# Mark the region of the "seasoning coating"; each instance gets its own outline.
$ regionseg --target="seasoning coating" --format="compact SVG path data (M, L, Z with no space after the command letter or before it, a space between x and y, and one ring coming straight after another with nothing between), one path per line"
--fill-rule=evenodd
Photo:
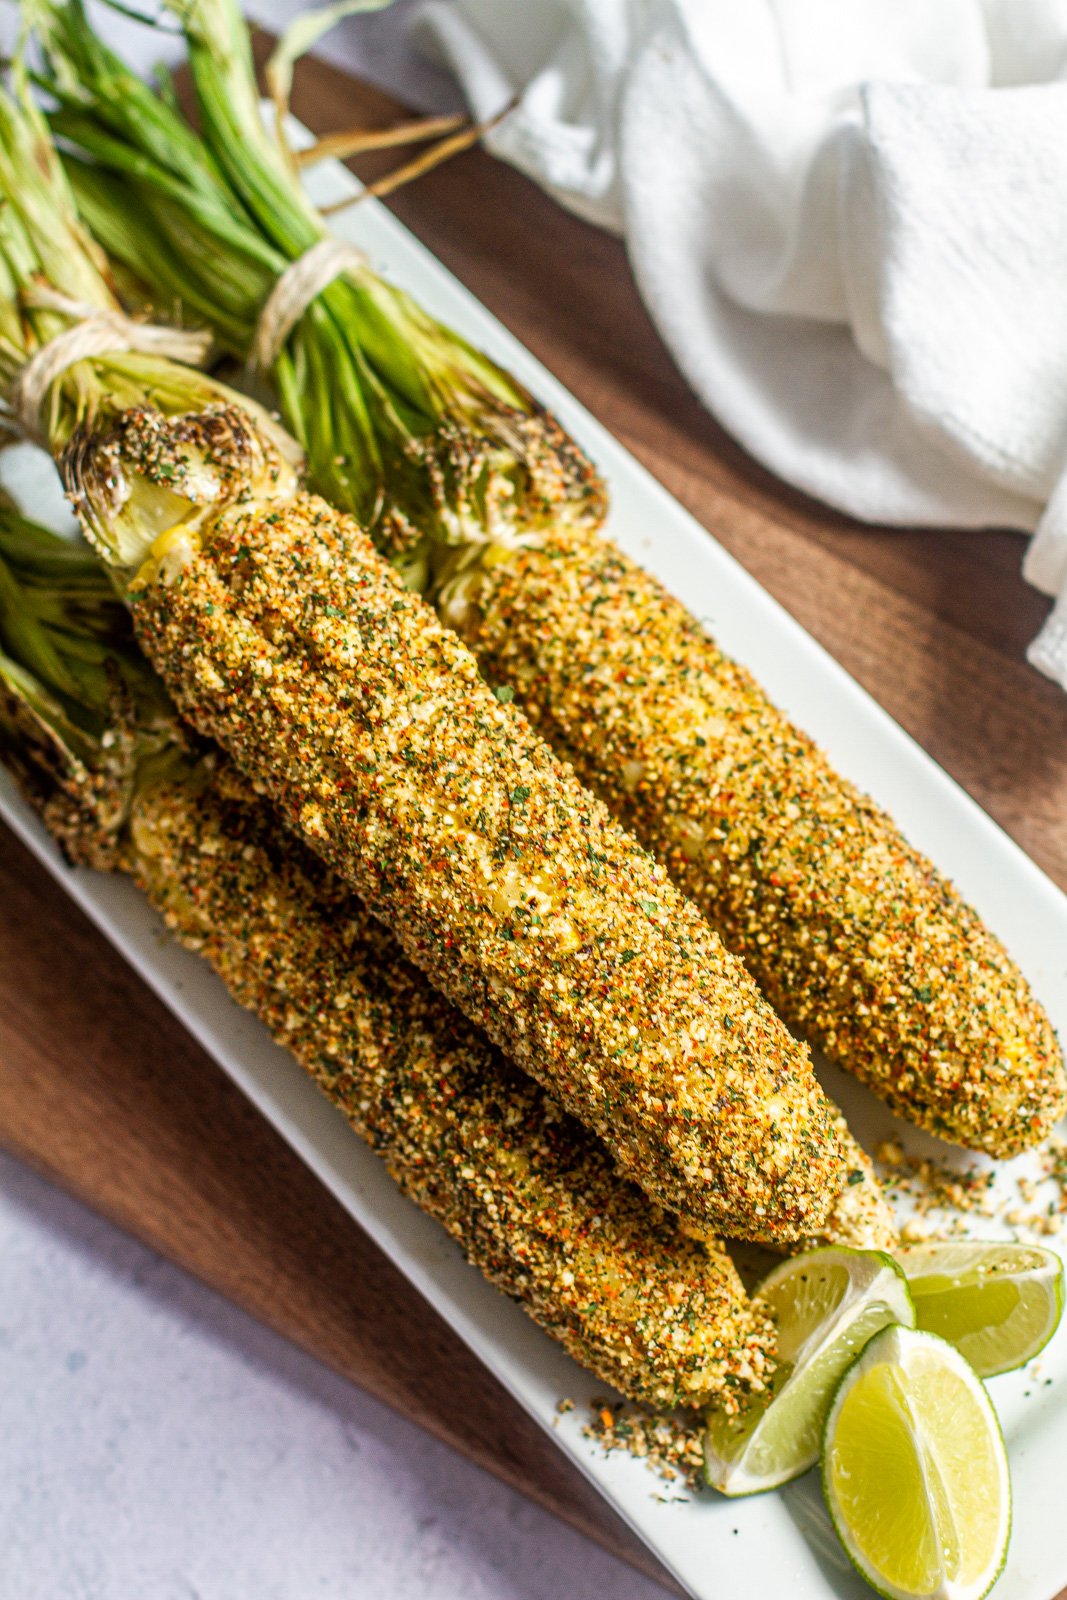
M752 1309L733 1265L720 1243L685 1239L675 1221L619 1177L601 1144L477 1034L405 961L388 933L322 864L281 832L271 814L227 762L208 759L194 776L152 784L136 796L131 821L132 863L149 896L182 942L207 958L236 1000L259 1016L383 1159L404 1192L448 1230L466 1256L587 1368L632 1398L667 1406L715 1403L731 1410L772 1366L773 1328Z
M837 1111L835 1121L848 1173L847 1181L822 1229L803 1244L814 1246L829 1244L847 1245L855 1248L893 1251L901 1240L893 1210L883 1191L872 1160L854 1138L842 1113Z
M273 801L284 821L343 876L393 930L406 954L473 1021L607 1144L626 1175L696 1228L782 1243L818 1233L848 1179L832 1110L811 1073L807 1052L789 1036L746 972L653 861L509 706L493 697L468 650L399 580L351 521L279 475L272 499L259 466L243 464L233 448L243 423L231 414L168 421L156 412L130 412L108 438L78 442L76 498L92 520L132 512L131 479L158 482L172 499L195 498L199 521L180 532L168 500L163 554L148 568L133 611L139 639L193 725L217 739Z
M1047 1016L1002 945L933 865L908 844L887 814L835 772L816 746L775 708L750 675L722 653L685 608L608 541L578 530L485 564L465 632L490 682L510 684L533 723L659 859L747 967L784 1020L870 1086L898 1113L947 1140L1005 1157L1039 1142L1063 1113L1067 1096L1062 1056Z

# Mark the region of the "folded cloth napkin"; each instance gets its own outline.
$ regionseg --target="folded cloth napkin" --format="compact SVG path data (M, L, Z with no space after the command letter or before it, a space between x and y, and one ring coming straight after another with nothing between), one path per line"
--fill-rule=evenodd
M1033 532L1023 570L1057 603L1029 658L1067 689L1067 0L620 0L425 0L414 16L415 41L453 69L478 117L490 117L518 92L518 106L489 137L493 152L520 167L577 214L624 236L644 300L679 365L703 401L756 458L800 488L860 518L897 524L1015 527Z

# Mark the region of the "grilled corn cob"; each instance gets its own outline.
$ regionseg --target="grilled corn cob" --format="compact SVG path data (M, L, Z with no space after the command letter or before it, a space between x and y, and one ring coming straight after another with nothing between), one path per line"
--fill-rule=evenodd
M205 955L237 1001L260 1017L381 1156L404 1192L449 1230L471 1260L586 1367L630 1396L658 1405L716 1403L728 1407L768 1369L774 1333L751 1308L722 1245L691 1241L634 1187L618 1178L603 1147L428 989L385 931L339 881L278 828L265 805L220 755L201 751L182 734L159 686L134 651L106 580L93 559L0 508L0 751L71 859L134 873L181 942Z
M888 816L834 771L815 745L773 706L748 672L724 655L680 603L609 542L576 532L484 564L464 631L490 681L511 684L532 721L659 859L749 968L779 1014L876 1091L895 1111L943 1138L999 1156L1011 1156L1043 1138L1065 1110L1064 1062L1048 1018L1002 945L933 865L907 843Z
M128 580L138 638L192 725L224 746L285 819L387 921L407 954L463 1012L604 1139L627 1175L693 1227L784 1242L820 1230L848 1179L831 1109L797 1047L737 962L651 859L483 681L465 647L397 577L351 520L305 492L245 412L232 407L173 419L148 408L123 413L104 431L81 430L61 458L63 478L89 537Z
M592 537L605 499L576 448L568 452L519 385L364 267L333 288L301 321L273 373L288 423L307 444L313 478L338 504L359 511L400 572L464 632L490 679L514 689L541 729L694 898L730 947L743 957L783 1017L883 1096L896 1111L945 1138L999 1155L1038 1141L1064 1109L1064 1067L1047 1019L1001 944L879 810L844 781L677 604L615 548ZM80 154L71 169L101 238L168 303L179 298L235 352L248 351L269 276L267 259L289 261L323 230L259 121L249 50L232 0L172 0L186 30L201 110L202 140L96 42L80 8L36 0L60 105L55 124ZM308 382L293 382L291 364L303 364ZM329 374L328 404L315 375Z

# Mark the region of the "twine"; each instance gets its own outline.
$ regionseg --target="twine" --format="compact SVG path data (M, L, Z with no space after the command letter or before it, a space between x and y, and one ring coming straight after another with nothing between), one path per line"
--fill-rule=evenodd
M102 308L70 297L43 286L35 290L29 303L77 319L73 324L42 345L24 365L12 388L9 405L23 432L31 438L40 439L39 411L54 382L69 368L84 359L129 352L163 356L194 366L204 360L211 346L211 335L204 331L184 330L137 321L114 309Z
M261 310L250 355L253 367L261 371L270 369L289 335L311 303L335 278L348 269L365 264L365 254L352 244L332 235L319 240L281 273Z

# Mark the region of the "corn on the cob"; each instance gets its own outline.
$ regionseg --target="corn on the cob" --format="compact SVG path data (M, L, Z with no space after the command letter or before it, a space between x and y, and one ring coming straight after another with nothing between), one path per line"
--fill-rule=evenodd
M259 1016L384 1159L403 1191L446 1227L472 1261L589 1369L630 1396L658 1405L733 1404L771 1362L773 1331L754 1313L722 1245L696 1243L615 1172L604 1148L432 993L362 904L276 825L266 806L221 756L191 749L116 619L110 587L93 560L0 508L0 750L72 860L133 872L180 940L207 957L236 1000Z
M848 1179L831 1109L812 1075L806 1053L790 1038L745 972L647 854L617 826L513 710L493 697L464 646L399 579L350 520L304 492L246 413L233 408L169 419L148 409L121 414L109 431L79 433L60 465L83 525L106 557L128 571L137 636L191 723L224 746L285 819L388 922L406 953L461 1010L605 1141L628 1176L694 1227L782 1242L819 1231ZM147 559L131 560L139 539Z
M573 533L484 564L465 631L489 681L510 684L537 727L659 858L749 968L780 1015L881 1095L895 1111L945 1139L1006 1157L1044 1138L1067 1104L1062 1056L1047 1016L1002 945L933 865L909 845L887 815L834 771L815 745L773 706L748 672L724 655L680 603L616 548L601 538Z

